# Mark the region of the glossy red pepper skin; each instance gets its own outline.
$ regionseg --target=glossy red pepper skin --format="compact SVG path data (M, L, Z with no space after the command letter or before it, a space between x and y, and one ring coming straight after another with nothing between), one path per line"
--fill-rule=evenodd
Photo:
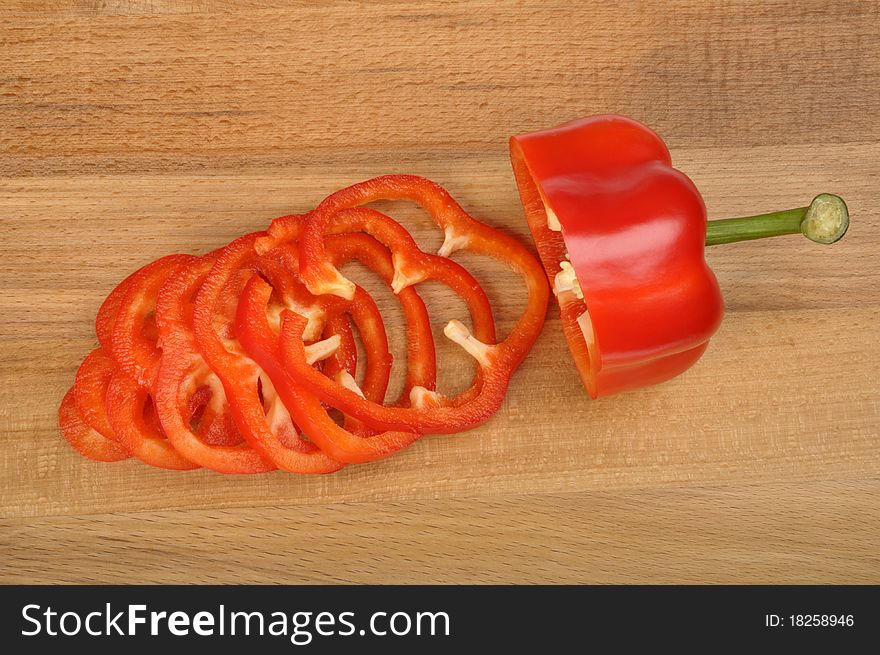
M643 124L620 116L599 115L510 139L511 157L526 214L546 272L552 284L567 253L584 296L582 301L569 291L558 294L564 329L584 384L593 398L663 382L683 372L701 356L723 317L723 300L715 277L705 261L706 208L692 180L672 166L669 150L660 138ZM548 228L548 210L558 219L562 232ZM587 330L576 320L588 310Z

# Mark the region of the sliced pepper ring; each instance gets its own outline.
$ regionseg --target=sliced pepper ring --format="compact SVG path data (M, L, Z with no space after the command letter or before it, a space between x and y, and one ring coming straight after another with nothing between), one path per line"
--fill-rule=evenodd
M87 426L106 438L116 441L118 440L107 416L106 404L107 388L116 369L116 364L105 352L101 346L91 352L84 360L77 371L73 388L78 413Z
M394 404L404 406L409 404L411 390L418 386L433 392L436 386L436 352L429 314L426 305L413 286L401 289L396 295L403 311L406 328L407 342L406 346L407 358L406 376L401 394ZM333 235L327 238L327 255L336 267L340 267L351 261L358 261L375 273L386 285L393 286L394 268L390 252L374 238L366 234L352 232ZM270 251L269 256L282 252L287 266L294 270L299 270L299 252L297 248L286 248L282 245ZM366 316L361 309L361 322L369 320L375 327L371 330L384 330L378 310L369 312ZM489 303L484 294L469 294L478 312L483 310ZM369 298L368 294L356 293L349 311L358 312L359 297ZM383 402L384 396L375 398L370 394L365 380L363 392L367 398L379 403ZM481 326L484 330L495 325L482 322Z
M198 259L190 255L169 255L147 264L128 278L116 308L109 353L113 358L120 370L144 389L151 389L156 374L160 357L154 320L157 296L163 284L179 270Z
M198 350L192 330L192 300L213 265L212 261L203 258L186 266L162 287L157 300L156 316L162 355L154 388L154 403L167 439L183 457L201 466L220 473L246 474L272 471L277 467L262 456L247 443L210 443L203 434L202 425L209 421L225 420L230 416L224 389L219 379L208 367ZM206 385L212 391L206 410L218 418L213 419L203 415L197 432L190 423L192 398Z
M333 217L333 224L327 229L330 234L363 232L387 247L392 243L392 274L390 286L398 296L416 282L432 279L445 285L464 300L470 313L474 338L484 343L495 344L495 326L491 306L483 289L470 273L459 264L445 257L422 252L405 228L388 216L371 208L357 207L341 211ZM478 366L476 376L470 388L453 398L448 398L436 393L428 386L412 385L409 402L398 405L428 405L457 406L467 403L480 393L482 386L482 371ZM275 234L257 240L256 248L260 251L297 240L307 222L289 216L274 220L270 230ZM346 412L346 402L354 399L349 393L343 393L336 397L333 386L312 378L317 385L311 390L320 396L325 402ZM410 424L378 423L368 418L367 423L379 429L414 428ZM332 259L332 253L325 249L325 254ZM337 270L331 260L328 264ZM303 274L302 261L299 274ZM333 237L327 236L328 243Z
M385 407L366 401L350 391L316 376L307 370L302 336L295 321L285 321L282 331L282 350L284 361L295 378L324 401L378 429L410 429L426 432L448 433L470 428L488 419L501 405L511 376L538 336L544 323L549 295L548 284L540 263L515 239L470 217L441 187L424 178L400 175L375 178L333 193L315 209L303 227L300 238L302 279L313 293L331 293L345 297L350 296L351 284L327 258L324 240L327 231L359 229L370 234L391 250L395 271L395 291L428 279L440 279L443 268L433 263L432 257L416 248L407 233L391 219L377 220L381 213L355 206L379 200L411 200L422 206L444 231L445 239L439 253L441 260L458 250L467 250L501 260L516 270L525 279L528 295L527 307L505 340L499 343L473 334L459 321L450 321L443 332L476 359L482 376L479 384L447 403L433 395L414 388L416 408ZM282 217L273 222L268 236L257 243L258 250L269 249L275 244L290 239L296 226ZM472 313L477 334L477 321L483 316Z
M205 361L221 381L238 429L251 446L264 458L284 470L300 473L329 473L340 469L345 465L331 458L314 444L288 432L293 426L288 412L278 399L270 380L253 360L243 352L233 334L219 335L215 325L215 317L227 297L236 290L227 288L241 283L241 271L250 274L256 271L253 243L262 233L254 233L236 239L221 251L197 294L193 315L193 330L198 348ZM270 413L265 412L263 400L271 405ZM260 398L259 383L261 383L263 399ZM231 326L227 323L223 328L227 331Z
M74 389L70 388L66 393L60 405L58 415L61 432L67 442L82 455L95 461L108 462L120 461L129 458L131 455L123 445L105 437L87 425L77 410Z
M277 384L277 389L285 404L290 410L297 424L312 441L336 460L348 463L363 463L389 456L417 440L422 435L414 432L389 431L366 437L353 434L332 420L318 398L293 380L280 362L279 341L267 318L267 310L273 288L256 273L244 287L238 309L237 332L242 343L256 360L265 364L267 373ZM282 313L282 325L295 324L301 336L307 322L305 317L285 309Z
M346 308L360 331L367 353L368 365L362 388L358 388L353 376L354 372L344 370L346 361L356 354L353 339L343 340L334 357L326 361L322 372L342 386L375 403L383 404L393 361L387 349L387 340L381 315L370 295L357 286L354 297ZM407 340L407 362L404 386L395 404L404 406L409 404L411 390L416 387L434 391L436 384L436 355L429 314L423 301L413 287L406 287L397 296L405 317ZM389 251L369 235L357 233L344 233L331 236L327 239L328 254L337 267L354 260L361 263L371 270L390 286L393 280L394 269ZM283 243L263 257L282 260L287 270L299 270L298 249L291 243ZM364 437L371 432L359 421L346 415L345 430ZM338 314L328 319L328 326L346 318ZM340 300L331 296L324 296L323 301L330 299ZM380 384L378 372L383 375ZM308 293L303 286L302 291Z
M117 370L110 382L107 391L107 416L120 443L144 463L161 468L176 470L190 470L198 467L175 449L173 445L159 429L145 418L145 411L148 403L152 402L150 393L129 377L122 370Z
M340 340L333 357L329 358L322 363L322 372L330 377L335 377L343 372L352 377L356 376L357 360L357 348L351 328L350 318L345 313L330 317L327 321L322 337L323 340L329 339L335 334L340 335Z
M369 354L365 390L376 396L384 396L390 370L390 357L383 325L376 305L368 296L355 306L349 307L348 303L334 302L330 299L316 299L297 282L294 275L274 265L272 258L258 258L247 242L233 252L225 251L205 283L221 286L223 280L228 280L224 289L232 285L236 291L226 296L231 299L239 299L238 286L244 275L257 271L273 280L285 304L311 316L311 330L319 334L323 322L348 307L361 330ZM216 324L212 322L213 341L208 347L215 348L218 342L230 359L215 351L219 360L231 365L236 358L240 364L248 361L258 375L263 372L254 362L239 352L237 343L219 336ZM283 417L289 424L290 418L285 407L277 398L271 376L260 378L264 399L275 404L278 410L269 412L270 416ZM204 299L204 285L197 298L196 321L198 320L199 302L211 303L216 307L222 304L222 297ZM251 421L252 429L260 429L252 396L249 403L252 411L246 418ZM237 332L229 324L220 326L220 331L231 337ZM279 446L283 444L269 442L275 454L287 455ZM224 381L224 386L240 384L240 377ZM226 389L235 410L235 402L242 402ZM212 364L219 377L223 380L223 370ZM313 444L299 439L300 443L313 448ZM315 345L315 352L325 347L320 343ZM373 328L366 328L364 320L369 320ZM263 418L263 432L267 421ZM342 465L334 462L334 469Z
M396 294L402 309L406 326L406 342L407 364L404 385L399 398L393 403L400 406L409 405L411 390L417 386L433 392L436 387L436 357L435 346L430 319L426 305L414 287L406 287ZM350 261L355 260L365 265L382 279L389 286L393 285L394 268L390 252L377 241L365 234L351 233L330 237L327 241L327 252L335 266L340 267Z
M155 321L157 298L163 285L183 267L198 261L197 257L189 255L170 255L149 263L128 277L121 291L114 293L111 312L105 311L105 320L113 320L113 329L105 339L116 366L115 371L104 390L106 395L105 414L117 440L124 444L132 453L147 464L169 469L184 470L196 467L177 452L167 439L158 421L148 422L144 416L144 408L153 406L151 396L161 354L158 344L157 326ZM204 394L190 397L188 419L198 418L200 436L214 442L224 443L241 440L229 422L218 420Z
M140 269L127 277L121 282L110 292L102 303L96 315L95 326L96 333L99 343L106 353L110 352L111 344L115 322L119 307L132 280Z
M236 384L242 377L236 374L237 361L245 360L238 351L238 345L221 338L211 317L214 309L219 306L221 291L243 271L258 269L259 259L253 247L254 242L265 233L240 238L224 250L199 293L194 314L194 328L198 345L207 362L223 381L231 400L236 400L228 387ZM304 329L314 337L315 328L331 316L332 297L316 298L308 293L309 301L300 297L286 303L300 315L309 316ZM420 367L419 379L433 384L434 366L432 360L429 367ZM265 393L267 387L275 394L270 375L268 379L263 379ZM305 217L300 215L286 217L291 222L301 223ZM348 389L360 399L362 391L348 384ZM409 443L417 437L410 435L403 439L398 437L396 441ZM325 377L311 366L314 361L307 357L308 365L317 374ZM423 331L427 329L428 317L425 309ZM369 457L374 459L380 455L371 450ZM373 333L369 330L361 336L371 337ZM260 449L260 441L255 438L256 448ZM336 303L337 307L345 308L347 304ZM495 330L489 318L489 330ZM256 420L255 412L251 412L251 419ZM271 275L271 269L266 268L265 273ZM377 315L378 325L382 321ZM271 258L263 258L264 263ZM317 424L325 424L322 419ZM484 303L488 309L488 300ZM230 346L236 352L229 351ZM316 424L313 419L311 425Z
M379 403L384 402L392 367L392 358L382 316L373 298L361 288L357 288L354 299L350 302L330 297L317 299L309 293L292 272L298 270L298 259L296 249L290 244L286 244L259 258L261 272L281 297L296 297L303 306L322 306L320 312L326 322L324 343L330 344L338 328L344 331L335 340L335 350L332 356L317 364L322 372L364 397ZM351 324L343 313L347 313L361 335L367 361L364 378L360 388L356 381L357 350L351 330ZM369 431L359 422L346 415L345 420L346 429L356 434L364 435ZM272 328L280 331L280 312L272 312L276 323ZM342 365L347 359L354 359L351 372ZM249 353L263 368L269 365ZM277 387L279 381L273 378L273 385ZM344 349L341 354L338 349L344 343Z

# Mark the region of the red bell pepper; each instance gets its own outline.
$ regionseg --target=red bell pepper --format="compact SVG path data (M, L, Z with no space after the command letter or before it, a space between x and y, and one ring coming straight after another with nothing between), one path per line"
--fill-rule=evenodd
M272 280L282 306L295 308L299 315L310 317L304 324L312 338L322 333L324 323L348 308L360 331L368 357L365 390L376 397L384 395L390 369L390 355L382 322L374 303L365 299L354 307L334 297L316 298L275 264L274 252L261 257L254 252L253 244L258 235L249 235L235 241L221 252L198 292L193 315L193 326L197 345L206 362L221 380L239 429L255 450L282 469L297 472L331 472L343 466L343 462L364 461L363 457L375 458L381 455L383 439L376 435L361 453L355 445L361 437L352 435L351 448L340 450L317 448L321 435L314 436L317 424L333 438L329 425L335 425L322 408L324 417L303 417L309 440L302 439L295 430L287 409L292 404L281 402L274 381L284 377L279 368L280 357L273 358L264 354L275 349L273 342L268 350L262 347L263 341L251 339L252 352L242 349L240 340L244 338L231 316L239 302L245 280L256 273ZM333 355L325 341L310 345L309 367L319 375L324 376L311 366L321 354ZM410 443L413 439L408 435L405 440L395 437L393 443ZM284 389L282 396L291 396L290 391ZM278 317L277 304L272 315ZM305 405L311 407L312 403L306 398ZM260 321L269 322L265 315Z
M340 388L351 392L372 403L383 405L391 367L392 359L387 347L384 324L375 303L367 293L358 287L346 310L354 320L367 350L367 368L361 389L355 383L353 367L347 370L345 363L352 357L355 346L350 336L342 340L334 356L324 362L322 373ZM404 314L407 339L406 353L407 363L403 389L394 405L407 407L413 387L433 392L436 385L436 354L430 319L426 306L414 288L406 287L397 296ZM390 252L373 238L365 234L344 232L327 238L327 255L334 266L340 267L351 261L358 261L380 277L389 286L393 283L394 269ZM268 252L266 257L280 257L289 270L299 271L299 251L293 244L285 243ZM346 415L344 427L348 431L361 436L370 434L370 428L350 415ZM344 316L339 315L328 318L328 328L332 328ZM331 296L324 298L325 303L340 299ZM385 375L380 386L378 376L380 372ZM384 350L376 347L384 342Z
M435 347L430 318L425 304L414 287L410 286L400 290L396 295L403 312L406 330L406 349L407 363L404 385L399 397L393 404L400 406L408 405L411 391L415 386L434 391L436 384L436 360ZM351 261L356 261L364 265L390 287L394 279L394 266L390 252L375 239L366 234L358 233L346 233L331 236L326 239L326 254L331 264L338 268ZM365 300L375 306L371 298L358 301L360 294L356 293L348 310L360 316L360 327L368 332L385 331L378 310L366 312L360 306ZM298 248L291 249L280 246L269 253L284 252L285 262L292 270L299 270L299 257ZM328 374L338 370L335 360L339 359L344 350L337 350L336 358L328 360L323 373ZM382 403L385 394L370 394L366 378L362 392L367 399ZM374 352L374 359L378 359L379 354ZM481 293L480 303L485 297Z
M156 467L174 470L189 470L199 467L178 452L162 431L158 421L152 420L155 416L150 405L152 400L149 392L120 369L115 373L108 386L107 395L107 415L119 442L127 448L132 454L145 463Z
M382 404L389 384L393 358L390 352L386 330L377 304L366 291L358 287L351 303L337 302L337 298L326 298L318 302L324 306L326 321L323 339L313 346L335 348L333 355L322 361L316 362L312 365L324 375L353 390L364 397ZM285 244L262 258L261 273L283 295L298 268L298 259L296 248L291 244ZM356 383L356 366L357 348L351 328L353 323L358 330L365 352L367 365L361 386ZM345 428L353 433L364 436L370 432L360 421L346 415ZM261 352L248 352L272 379L273 386L278 390L279 380L271 373L271 365L261 361L258 357ZM272 328L277 332L280 325L280 315L272 314L276 321ZM304 294L311 296L297 280L297 285ZM338 235L344 240L355 235ZM342 333L335 334L341 327Z
M261 363L271 379L277 383L277 389L285 404L290 410L297 424L314 443L335 460L347 463L363 463L386 457L411 444L422 435L416 432L388 431L366 437L354 434L334 422L316 396L290 378L281 360L278 336L274 333L267 319L267 308L273 288L256 273L244 288L238 307L237 328L238 338L255 360ZM282 322L295 321L300 330L305 329L306 319L302 316L285 309L282 313Z
M114 431L107 417L106 402L107 389L116 367L112 359L99 347L92 351L84 360L77 371L73 389L78 413L86 425L108 439L118 441Z
M744 218L707 222L704 204L690 179L672 167L668 150L658 136L640 124L622 117L599 116L511 139L511 155L526 214L541 257L541 264L513 238L473 219L439 185L414 175L377 177L329 195L312 213L277 218L267 231L248 235L202 258L176 254L153 262L128 277L109 294L98 314L95 328L102 346L87 357L58 412L62 431L73 447L94 460L113 461L135 455L147 463L176 470L204 467L223 473L255 473L279 469L303 473L325 473L388 456L428 433L451 433L477 426L500 408L511 378L542 329L549 297L548 277L560 305L563 326L585 386L594 397L660 382L683 371L700 357L721 318L722 304L717 282L704 261L704 246L798 232L822 244L840 239L849 223L846 207L839 197L822 193L809 207ZM429 315L413 285L430 280L442 282L466 302L472 326L449 320L444 334L476 359L477 368L472 385L450 398L437 393L435 351ZM528 293L528 304L505 340L497 342L491 306L479 283L449 256L462 249L503 261L521 275ZM407 367L403 392L393 405L384 405L392 364L384 323L374 299L338 270L351 259L364 263L390 286L403 307L407 331ZM422 252L401 224L364 204L380 200L407 200L421 205L445 234L437 256ZM352 328L358 329L368 365L360 387L356 381L358 351ZM330 408L343 412L344 424L337 424Z
M329 319L322 334L322 340L330 339L335 333L340 335L339 344L333 357L328 359L321 363L321 371L329 377L336 377L343 372L354 378L356 374L357 358L357 347L351 327L351 320L346 314L339 314Z
M268 378L260 368L241 348L234 330L234 313L240 293L250 276L258 270L253 243L262 233L244 235L232 242L221 251L198 291L193 312L193 331L200 354L222 383L230 409L241 434L262 457L282 470L301 473L329 473L340 469L345 465L329 457L313 443L301 438Z
M135 271L116 286L107 296L100 307L97 313L95 323L96 334L99 342L105 353L109 353L112 339L115 322L119 307L132 280L139 271Z
M351 299L354 287L326 257L325 236L330 233L361 231L369 233L391 250L394 264L393 290L397 293L408 286L431 279L441 281L467 300L473 323L474 335L460 321L450 321L443 332L475 358L480 371L473 387L451 399L418 387L412 388L412 407L388 407L370 402L309 370L296 320L285 321L282 330L282 354L292 376L323 401L379 430L412 430L428 433L450 433L476 426L491 417L501 405L511 376L538 336L543 325L549 292L540 265L517 240L470 217L440 185L416 176L394 175L375 178L349 187L327 197L309 216L309 220L300 226L284 218L274 220L266 236L258 240L255 248L264 252L283 242L300 239L300 274L309 290L316 294L332 294ZM447 257L458 250L467 250L504 261L520 274L527 285L528 305L506 339L496 344L490 308L481 289L471 276ZM359 206L377 200L410 200L422 205L446 236L438 257L421 252L404 228L382 213Z
M124 460L132 456L123 445L105 437L87 425L78 411L72 387L65 395L59 408L59 424L62 434L67 442L82 455L95 461L108 462Z
M349 373L341 369L346 357L337 355L337 363L330 360L322 375L305 360L305 366L334 389L343 391L370 405L383 406L391 362L381 316L370 296L356 285L354 295L347 308L360 332L366 351L368 364L362 390L358 387ZM432 394L436 383L436 366L434 342L427 308L413 287L408 287L397 293L404 315L407 332L407 367L404 387L396 403L399 407L408 405L412 388ZM253 330L265 322L265 305L257 300L251 304L258 316L249 316L239 305L240 320L238 332L247 351L269 374L276 389L286 398L300 397L303 390L287 388L301 386L279 364L277 337L270 335L257 336ZM335 267L354 260L363 264L391 286L394 278L394 267L390 253L378 241L365 234L343 233L327 237L327 257ZM413 430L396 431L408 436L371 436L371 443L365 445L334 429L323 443L345 461L366 461L389 455L392 450L412 441L419 435ZM299 270L298 249L286 242L275 247L263 257L280 257L290 270ZM345 431L367 437L369 430L358 420L346 414ZM309 426L327 425L326 418L316 416L305 419ZM371 373L374 368L386 372L381 385L374 383ZM288 222L298 226L302 224L301 217L288 217ZM325 295L322 302L331 303L340 299ZM384 350L375 347L384 342ZM297 412L293 411L295 420L299 421ZM315 442L321 438L309 435ZM481 291L476 296L484 298Z
M302 305L323 306L322 312L330 328L335 328L340 325L334 319L346 311L362 337L367 363L360 393L382 403L389 383L393 357L390 352L386 330L378 307L372 297L363 288L358 288L352 303L340 302L335 298L316 299L302 286L295 273L298 269L298 255L295 247L287 243L260 259L262 274L282 297L298 296ZM339 353L339 346L343 340L337 337L331 346L327 340L334 337L332 331L323 342L333 349L333 354L324 361L333 361ZM344 374L336 370L334 377L342 377L350 384L354 384L354 373L346 370ZM341 355L340 365L351 356L344 351ZM345 348L352 348L353 336ZM334 371L332 364L323 372ZM322 362L317 362L317 367L325 368ZM279 318L273 328L281 326ZM350 330L351 323L342 323ZM341 235L341 239L347 239L350 235Z
M471 316L476 343L495 344L495 329L491 306L485 293L474 278L460 265L444 257L423 253L408 232L393 219L375 210L363 207L341 210L327 227L327 232L344 234L364 232L392 250L391 270L382 275L406 308L406 298L417 282L434 279L446 285L465 301ZM480 368L471 388L454 398L446 398L433 391L433 372L430 385L408 379L409 395L401 398L394 407L386 407L361 396L355 391L317 374L307 363L302 341L305 336L287 334L283 341L283 349L294 349L293 357L285 356L287 363L296 361L289 369L297 378L297 384L303 384L328 404L380 430L404 429L431 432L449 432L461 429L460 422L472 425L489 417L493 411L459 412L455 417L450 410L431 416L422 411L442 405L458 406L477 397L483 388L483 377ZM274 221L268 235L257 242L257 249L273 248L300 239L304 226L314 223L314 217L306 223L293 221L287 216ZM322 254L335 290L332 295L346 297L357 287L338 273L339 262L332 254L335 234L321 240ZM433 349L433 338L427 339L428 328L416 328L414 321L408 321L410 364L425 350L418 347L424 343ZM492 385L491 393L484 394L480 404L489 405L499 392L503 395L509 371L499 366L492 380L503 380L502 385ZM301 258L299 271L307 282L309 274L304 272Z
M112 373L104 385L104 420L112 429L112 437L145 463L162 468L184 470L198 467L177 451L166 437L153 405L152 393L161 355L155 318L157 297L162 286L185 266L197 262L198 258L188 255L170 255L159 259L139 269L114 290L102 307L98 327L113 359ZM209 402L210 396L203 393L190 396L186 415L190 423L197 421L202 438L221 443L241 437L230 433L230 422L217 421ZM83 417L96 415L93 403L79 402ZM77 396L80 401L96 385L83 384ZM103 426L99 422L93 425L100 433ZM90 382L87 375L82 383ZM96 399L98 394L93 392L91 396Z
M156 299L163 284L183 267L198 259L190 255L177 254L165 256L146 265L127 278L124 289L116 306L113 327L109 342L109 353L123 373L145 389L152 387L161 354L157 344L158 336L156 330L155 317Z
M149 385L145 386L153 360L158 358L156 329L152 317L159 286L185 261L198 261L195 257L174 255L151 263L135 272L114 289L102 305L95 328L108 349L124 354L125 370L100 347L91 352L77 371L73 392L77 417L66 407L59 416L67 423L63 428L73 446L88 456L102 461L119 458L118 450L107 445L90 432L96 432L105 438L120 443L127 456L134 454L147 463L166 468L179 469L193 468L192 464L178 454L166 440L149 394ZM203 438L221 442L230 440L227 426L213 422L206 407L211 396L198 392L190 397L185 413L188 420L200 422Z
M703 200L688 176L672 167L669 151L659 136L642 124L620 116L602 115L574 121L555 128L511 138L511 158L528 224L560 306L563 328L583 383L593 398L661 382L683 372L701 356L722 318L723 303L716 279L704 260L705 245L801 231L818 242L833 242L841 237L848 221L842 199L825 194L816 198L812 207L747 218L708 223Z
M199 259L186 266L162 287L157 300L156 311L159 340L162 352L153 394L156 409L164 432L171 445L186 459L216 472L242 474L267 472L277 468L240 438L228 407L223 387L216 375L211 371L198 351L192 331L192 300L213 265L209 259ZM192 419L192 404L204 404L206 408L194 426ZM206 397L195 403L191 400L203 389L207 390ZM227 438L223 439L212 438L216 431ZM211 428L216 422L222 426L219 431ZM236 439L228 438L233 433Z

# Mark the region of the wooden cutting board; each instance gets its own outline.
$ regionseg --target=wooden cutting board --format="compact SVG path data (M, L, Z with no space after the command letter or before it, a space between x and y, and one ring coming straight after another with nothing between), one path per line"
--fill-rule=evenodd
M62 3L14 0L0 8L0 441L0 582L880 582L880 299L878 265L880 186L880 13L875 3L775 2L572 3L568 2L390 2L292 7L287 3L111 0ZM596 112L622 112L648 123L668 140L676 165L695 179L713 218L805 205L820 190L839 193L849 202L853 223L844 241L829 248L790 238L720 247L707 254L725 293L727 316L704 358L681 378L657 387L591 403L581 390L554 311L496 418L467 434L426 438L395 458L317 478L278 473L247 477L161 471L130 461L110 465L87 462L63 443L56 425L56 408L81 359L96 345L92 321L102 299L123 275L172 250L202 254L284 213L306 210L340 186L384 172L420 173L441 182L473 214L529 242L507 156L507 137ZM466 258L496 303L502 329L509 327L523 303L517 278L480 260ZM468 359L443 343L441 377L446 390L462 384L470 369ZM437 329L464 309L452 296L430 286L425 291ZM427 220L411 208L388 207L428 248L441 241ZM403 330L391 295L381 292L392 338L399 348Z

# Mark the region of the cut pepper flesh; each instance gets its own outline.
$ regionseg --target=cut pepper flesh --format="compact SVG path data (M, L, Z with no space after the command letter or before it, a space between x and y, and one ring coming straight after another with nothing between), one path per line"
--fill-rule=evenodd
M106 404L107 388L115 371L116 366L112 359L105 353L102 347L98 347L87 356L77 371L73 389L78 413L80 417L89 427L108 439L117 440L116 436L107 416Z
M407 362L404 386L395 405L409 405L411 388L420 387L432 391L436 388L436 353L430 318L425 304L414 287L404 287L396 295L403 312L406 330L406 350ZM366 234L353 232L333 235L327 238L327 257L334 266L340 267L351 261L358 261L374 272L385 284L392 286L394 278L394 268L390 252L375 239ZM361 314L361 331L374 332L385 332L380 313L369 295L357 290L348 310ZM295 271L300 271L300 260L298 250L279 245L268 254L283 253L286 266ZM467 293L475 312L488 312L491 319L491 311L488 307L488 299L481 293ZM476 283L468 275L462 283L458 278L451 283L463 290ZM369 399L381 404L383 397L368 392L369 385L365 383L362 392ZM480 325L489 333L494 334L494 325L488 321ZM366 302L370 303L371 308L367 314L361 306ZM374 357L379 360L379 353L375 353ZM339 370L331 367L332 372Z
M240 346L234 331L234 322L222 309L230 305L235 306L246 278L257 271L253 243L262 233L254 233L236 239L221 251L197 294L193 315L193 330L200 353L222 383L231 412L242 435L261 456L283 470L300 473L329 473L340 469L345 465L327 455L313 443L301 438L276 394L270 380Z
M148 464L178 471L204 467L221 473L256 473L279 469L301 473L330 473L350 463L370 462L393 454L429 432L451 433L484 422L501 405L510 377L537 336L546 310L547 286L532 256L512 238L472 219L439 186L415 176L385 176L334 193L313 212L276 219L268 231L247 235L206 256L170 255L143 266L116 286L101 305L95 325L101 346L86 359L58 412L62 431L73 447L92 459L115 461L133 455ZM448 398L436 392L436 356L430 316L414 285L427 280L440 281L463 299L471 316L471 328L451 319L443 332L476 360L474 382L463 392ZM529 304L507 338L498 344L490 302L477 281L448 255L463 249L501 259L524 277ZM384 322L373 296L338 273L351 260L364 264L392 289L402 307L406 330L406 370L401 396L384 405L393 364ZM379 199L408 199L422 204L446 234L438 255L423 253L403 227L380 212L359 205ZM358 384L356 329L367 361ZM341 409L344 425L332 417Z
M277 467L246 443L242 443L229 409L222 383L210 369L198 350L192 330L192 300L213 265L212 260L200 259L183 268L179 275L164 285L157 300L157 324L162 352L154 392L154 401L165 434L174 448L190 461L217 472L238 474L259 473L273 470ZM208 408L215 419L203 415L197 430L190 423L192 398L205 386L211 389ZM211 442L201 427L219 420L226 424L223 434L235 433L237 439L223 443Z
M67 442L82 455L92 460L104 462L112 462L126 459L131 456L127 449L122 445L113 440L106 438L86 424L77 409L74 390L70 388L64 396L59 409L59 424L62 434Z
M318 398L293 380L281 364L278 339L268 322L266 314L272 287L255 274L244 288L239 305L237 324L240 338L248 351L259 361L263 362L270 377L278 382L277 388L286 406L290 408L296 422L311 440L336 460L348 463L360 463L372 461L391 455L417 440L422 435L414 432L388 431L366 437L354 434L336 424L330 417ZM282 325L294 323L302 335L306 323L306 318L285 309L282 313Z
M120 370L146 390L152 387L161 354L157 344L157 336L154 316L158 294L164 283L182 267L191 263L198 258L188 255L168 255L145 266L128 278L122 297L116 305L114 321L110 343L110 353Z
M439 185L417 176L397 175L377 178L346 188L326 198L310 215L306 223L295 223L283 217L272 222L268 235L257 242L256 247L264 252L283 242L299 238L301 254L300 274L311 292L351 297L354 287L326 257L325 235L338 231L363 231L373 236L392 252L395 292L428 279L459 285L453 290L466 292L473 325L473 335L459 321L449 321L444 334L476 358L480 374L471 389L450 400L414 387L412 394L419 407L386 407L365 400L343 386L307 370L302 335L297 333L297 321L286 321L282 330L282 352L286 364L296 379L325 402L377 429L410 429L425 432L454 432L472 427L488 419L500 407L511 376L539 334L544 321L549 293L547 281L540 264L517 240L472 218ZM506 339L496 344L490 307L479 299L486 296L477 284L461 286L464 270L453 271L447 257L457 250L467 250L501 260L518 272L526 283L529 303ZM359 205L379 200L411 200L424 207L446 236L438 257L421 252L404 228L385 215Z
M343 363L349 359L355 346L353 340L344 339L334 357L326 361L323 371L324 375L363 399L379 404L383 403L391 366L383 322L375 302L360 287L356 287L353 299L348 303L342 303L354 320L367 350L367 366L362 388L355 383L353 366L344 371ZM396 294L404 315L406 331L406 348L407 364L403 388L394 405L409 406L412 389L433 393L436 385L436 354L430 319L424 302L413 287L406 287ZM356 260L367 267L389 286L393 284L394 270L390 252L375 239L366 234L353 232L333 235L327 238L327 255L336 267ZM272 249L265 257L280 258L289 270L299 271L299 251L288 241ZM369 434L369 429L360 421L346 414L345 429L362 436ZM332 296L324 296L317 301L336 305L340 299ZM343 316L330 314L328 326ZM302 217L287 217L301 225ZM381 384L376 379L380 370L384 375ZM290 384L286 378L275 384Z
M116 286L110 292L102 303L97 313L95 323L95 329L98 340L105 353L109 353L111 345L115 320L121 303L133 278L137 275L140 269L131 274Z
M176 470L189 470L198 467L180 453L153 422L147 419L148 403L152 402L150 393L119 369L110 381L107 392L107 415L119 442L144 463L161 468Z
M295 274L277 266L279 253L284 256L284 248L265 257L258 257L253 250L254 234L233 243L221 253L198 294L194 314L194 325L197 344L205 359L222 381L241 431L257 450L281 468L305 467L308 472L327 472L337 469L353 458L347 457L340 461L329 457L311 441L307 441L295 433L288 431L284 439L268 430L266 417L281 417L286 425L294 426L286 408L291 406L278 400L275 382L280 376L265 372L256 358L241 346L237 328L226 316L219 322L211 314L223 305L223 297L239 302L242 286L248 275L258 274L272 280L282 307L293 307L300 315L309 315L304 328L314 335L321 333L324 323L340 312L348 310L359 329L368 354L364 390L376 398L384 397L390 370L390 355L382 321L374 302L367 295L352 305L332 298L316 299L296 280ZM274 403L278 411L269 411L264 418L256 393L256 379L260 382L264 401ZM310 368L323 377L313 366L314 356L327 347L323 341L310 346L313 356L305 355ZM242 382L242 369L249 370L252 382ZM269 366L274 363L263 358ZM295 256L291 250L286 256Z

